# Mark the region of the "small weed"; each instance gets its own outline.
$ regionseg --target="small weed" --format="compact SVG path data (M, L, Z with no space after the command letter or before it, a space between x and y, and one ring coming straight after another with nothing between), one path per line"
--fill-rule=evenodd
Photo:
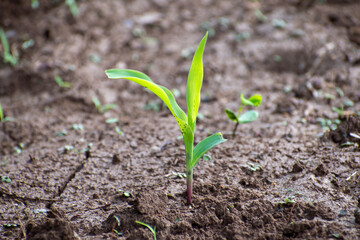
M6 176L1 176L1 181L3 182L10 183L11 181L10 177Z
M101 61L101 57L99 55L95 54L91 54L90 53L89 58L93 63L100 63Z
M206 32L208 32L208 36L210 37L214 37L216 35L216 31L215 29L210 22L206 21L201 24L201 29L205 31Z
M18 154L20 154L24 148L24 143L20 142L18 145L13 148L14 152Z
M110 110L113 109L117 108L117 105L115 104L106 104L102 105L100 101L97 97L93 97L92 100L98 112L102 114L105 113Z
M71 127L71 129L77 131L77 132L80 131L84 130L84 128L82 124L73 124Z
M115 130L120 136L124 136L124 134L122 130L117 126L116 125Z
M272 22L272 24L275 28L282 29L286 27L286 22L284 20L280 19L273 19Z
M23 49L25 50L35 45L35 41L32 39L28 39L30 40L26 40L24 43L23 41L22 48Z
M39 0L31 0L31 5L32 9L37 9L38 8L40 4L39 5Z
M154 239L154 240L158 239L156 237L156 226L153 228L149 225L145 223L138 221L135 222L146 227L153 233Z
M57 83L59 87L64 88L71 88L72 86L73 85L69 82L63 81L61 77L59 75L55 75L54 78L55 82Z
M70 11L74 18L78 15L78 7L76 1L77 0L65 0L65 3L68 7Z
M259 164L254 164L250 162L247 164L249 165L249 169L253 172L255 172L259 170L261 170L261 165Z
M280 201L279 204L282 204L295 203L295 196L290 196L286 198L285 197L284 201Z
M240 106L239 106L237 114L232 111L228 109L225 109L228 118L232 121L236 122L235 126L232 132L232 136L234 137L238 126L241 122L241 124L249 123L255 121L258 117L259 115L257 111L252 110L242 114L241 113L246 106L250 106L257 107L261 104L262 99L261 95L254 95L252 96L248 99L244 98L243 94L242 93L240 97L241 101Z
M7 228L14 228L19 227L19 225L14 223L7 223L2 225L4 226L2 227Z
M0 38L3 48L3 59L4 63L8 63L12 65L12 66L16 66L18 62L18 57L17 57L12 54L11 54L9 45L5 32L0 27Z
M254 14L256 18L259 22L263 22L261 23L267 22L268 18L258 9L254 11Z
M116 230L115 228L116 226L120 227L121 223L120 219L116 216L113 217L116 219L116 222L113 227L113 232L117 234L118 236L122 236L123 234L123 233Z
M62 137L66 136L68 133L66 130L61 130L63 131L57 132L56 131L55 136Z
M150 101L146 103L143 108L144 110L148 110L158 112L160 111L162 107L162 103L159 101Z
M117 190L124 196L128 198L131 197L131 193L125 191L121 189Z
M241 42L247 40L251 38L251 33L247 31L244 31L239 33L235 36L235 40L239 42Z
M117 123L119 120L116 118L110 118L105 121L107 124Z
M336 130L338 126L341 122L339 119L331 120L332 119L317 118L316 120L321 126L324 131L328 131L330 130L334 131Z
M5 117L4 114L3 109L1 103L0 106L0 122L4 123L10 121L15 121L15 119L11 117Z

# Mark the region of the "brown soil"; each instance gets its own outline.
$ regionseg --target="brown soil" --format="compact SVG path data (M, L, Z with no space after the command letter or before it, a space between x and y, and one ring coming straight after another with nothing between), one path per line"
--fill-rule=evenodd
M152 239L152 232L134 221L141 221L155 227L159 239L360 239L360 163L359 140L349 134L359 134L360 86L360 7L359 1L279 1L151 0L114 1L78 0L79 14L75 19L63 1L41 1L38 9L31 9L29 0L0 1L0 26L5 30L13 53L20 58L16 67L0 62L0 100L6 116L13 117L17 121L0 123L0 239ZM136 69L145 72L157 83L180 91L179 104L185 107L186 79L193 51L207 29L212 34L207 43L204 55L205 73L200 110L202 117L197 123L196 142L220 130L229 140L210 151L211 161L200 161L194 172L194 200L191 206L186 205L184 146L177 125L168 110L162 108L156 96L125 80L107 80L104 69L116 67ZM233 126L224 113L224 108L237 109L241 92L248 96L255 93L263 95L263 103L259 108L260 118L253 123L239 126L235 139L230 136ZM91 100L95 96L103 103L116 103L119 107L102 114L97 112ZM54 80L55 74L73 85L70 89L59 87ZM258 8L268 19L262 23L254 13ZM347 115L341 118L333 109L342 107ZM31 38L35 45L22 49L22 44ZM108 118L118 118L118 123L105 123ZM114 129L119 126L124 134L120 135ZM339 125L336 131L328 132L335 124ZM159 110L145 110L145 106Z

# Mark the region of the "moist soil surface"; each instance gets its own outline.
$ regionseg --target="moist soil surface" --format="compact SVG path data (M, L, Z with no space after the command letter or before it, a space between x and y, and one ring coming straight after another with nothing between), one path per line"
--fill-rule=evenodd
M40 1L38 8L32 9L28 0L0 1L0 25L6 34L10 47L10 53L18 57L17 65L0 62L0 100L5 116L16 120L0 122L0 239L153 239L150 230L134 221L140 221L156 227L157 239L360 239L360 154L359 150L360 120L360 5L358 1L319 1L281 0L247 1L183 0L77 1L78 13L75 18L63 1ZM207 161L201 160L194 170L194 192L192 206L186 205L185 149L176 121L155 95L126 80L108 80L104 72L108 68L129 68L145 72L157 83L175 90L180 107L186 108L186 80L194 50L207 30L209 35L204 54L204 80L202 88L202 99L195 137L196 143L218 130L229 140L209 151ZM234 123L227 119L224 109L237 110L242 92L246 97L261 93L264 102L258 107L259 117L255 122L240 125L233 138ZM103 104L117 104L115 109L96 109L93 100L94 96ZM70 88L56 84L55 77L71 84Z

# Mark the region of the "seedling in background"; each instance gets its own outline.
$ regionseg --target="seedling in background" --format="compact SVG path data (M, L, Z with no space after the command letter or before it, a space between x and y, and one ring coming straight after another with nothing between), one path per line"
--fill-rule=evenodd
M70 12L72 13L73 17L76 17L78 14L78 9L77 5L76 0L65 0L65 4L69 7Z
M93 97L92 100L98 112L102 114L112 109L118 108L116 104L106 104L102 105L100 101L97 97Z
M0 122L4 123L8 121L15 121L15 119L11 117L5 117L3 111L1 103L0 105Z
M9 63L13 66L16 66L18 62L18 58L12 54L10 53L10 49L5 32L4 33L3 29L0 29L0 37L2 45L3 55L3 59L4 63Z
M64 88L71 88L72 86L73 85L69 82L63 81L61 77L59 75L55 75L54 78L55 82L57 83L59 87Z
M164 102L175 118L179 126L183 136L186 154L186 166L187 188L187 203L191 204L192 200L193 182L193 170L202 156L213 147L225 141L221 133L217 133L210 136L203 140L194 147L194 136L197 116L200 103L200 92L203 79L203 61L202 57L208 34L206 34L200 43L194 55L188 77L186 98L187 102L187 114L179 107L172 92L168 89L162 86L155 84L148 76L141 72L133 70L123 69L115 69L105 70L109 79L127 79L149 89L155 94Z
M120 136L124 136L124 134L122 130L117 126L116 125L115 130Z
M228 109L224 109L229 119L235 122L236 122L235 126L232 132L232 137L234 138L237 128L240 123L242 124L249 123L255 121L258 117L259 115L257 111L253 110L247 111L246 113L242 114L241 114L243 110L246 106L250 106L257 107L261 104L262 99L261 95L256 95L256 94L252 96L248 99L244 98L243 94L242 93L240 99L242 100L238 109L238 113L237 114L232 111Z
M149 225L145 223L138 221L135 222L146 227L153 233L154 239L154 240L158 239L156 237L156 226L153 228Z

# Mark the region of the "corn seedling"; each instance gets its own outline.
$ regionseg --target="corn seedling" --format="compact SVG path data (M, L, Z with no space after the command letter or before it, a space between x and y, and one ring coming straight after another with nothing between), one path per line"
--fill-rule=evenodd
M153 233L154 239L154 240L158 239L156 237L156 226L153 228L149 225L145 223L138 221L135 222L146 227Z
M230 110L229 109L225 109L225 111L227 115L230 120L236 122L235 126L233 130L232 135L234 138L236 130L239 124L249 123L255 121L258 117L258 112L253 110L249 111L245 112L247 113L241 114L241 113L246 106L250 106L257 107L261 104L262 99L261 95L256 95L256 94L247 99L241 93L241 98L240 96L241 101L240 105L238 109L238 113L237 114Z
M102 105L100 101L97 97L93 97L92 100L98 112L102 114L112 109L118 108L116 104L106 104Z
M15 119L11 117L5 117L3 111L1 103L0 105L0 122L4 123L8 121L15 121Z
M17 66L16 65L18 62L18 58L10 53L10 49L5 32L4 33L3 29L0 29L0 38L2 45L3 49L3 59L4 63L9 63L13 66Z
M187 203L191 204L192 199L193 183L193 170L202 156L213 147L225 141L221 133L214 134L204 139L194 147L194 136L197 116L200 103L200 94L203 78L203 53L208 34L206 34L200 43L193 58L188 77L186 98L187 102L187 114L179 107L172 92L168 89L153 82L148 76L141 72L127 69L115 69L105 70L109 79L127 79L147 88L159 97L166 105L171 112L178 124L182 133L185 146L186 156L187 197Z

